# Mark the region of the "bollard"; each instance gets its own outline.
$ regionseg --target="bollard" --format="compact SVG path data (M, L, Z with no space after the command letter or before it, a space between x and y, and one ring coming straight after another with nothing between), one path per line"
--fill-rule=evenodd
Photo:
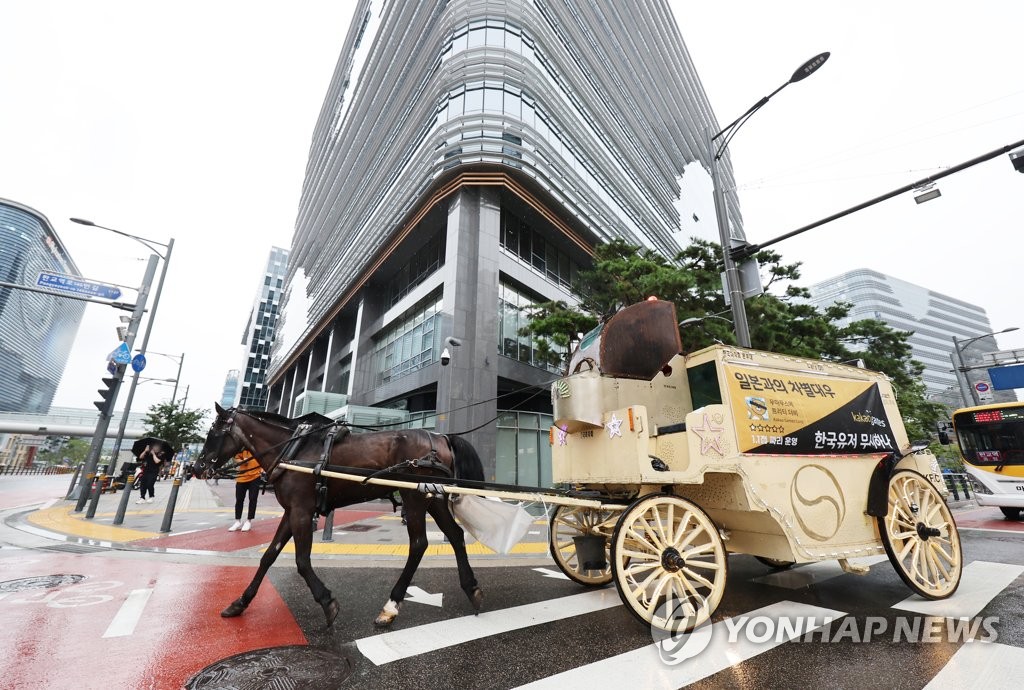
M126 480L125 485L122 491L122 494L112 525L119 525L123 524L125 513L131 494L134 483L132 475L126 475Z
M333 524L334 510L331 510L327 515L325 519L325 523L322 535L322 542L329 542L333 541Z
M88 519L93 519L97 509L100 496L102 492L103 483L110 468L110 463L103 465L94 483L89 501L89 505L85 517Z
M159 532L166 533L171 531L171 525L175 508L179 488L182 482L180 469L173 481L165 513L161 527Z
M83 468L84 463L79 463L74 470L72 476L71 482L68 490L65 497L65 500L71 499L73 494L75 485L78 479L80 473Z
M960 499L955 480L954 478L950 478L946 480L947 489L948 487L953 495L954 501L959 501Z

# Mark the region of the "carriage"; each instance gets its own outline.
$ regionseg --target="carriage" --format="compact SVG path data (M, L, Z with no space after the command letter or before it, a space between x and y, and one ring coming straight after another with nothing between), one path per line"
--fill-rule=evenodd
M962 559L958 531L945 501L946 490L934 455L907 440L892 386L885 375L853 366L717 345L683 356L672 303L653 300L623 309L584 340L570 365L574 373L551 386L555 425L551 432L553 480L594 492L608 502L596 508L558 506L551 520L551 554L564 573L578 583L593 586L614 583L625 606L648 625L672 631L687 631L707 620L723 598L730 553L752 555L770 567L781 569L802 563L836 559L845 571L864 575L868 567L850 560L885 553L905 585L925 599L950 597L960 582Z
M946 490L934 455L908 441L888 377L862 368L720 345L683 355L673 303L653 299L625 308L585 338L569 364L571 373L550 385L555 422L550 431L553 480L561 488L499 487L485 483L479 459L464 438L415 430L349 434L327 418L297 420L221 409L196 466L199 473L247 446L275 480L285 515L250 587L221 615L238 616L252 600L267 569L290 538L295 537L298 567L331 624L340 607L310 567L311 520L331 509L401 491L406 504L410 542L409 560L375 624L390 625L426 547L425 516L429 512L454 548L462 587L478 611L483 597L468 562L462 533L452 517L447 496L465 494L543 501L556 506L550 520L550 552L557 565L572 580L587 587L614 584L627 609L647 625L670 632L687 632L711 618L725 593L729 554L748 554L775 569L833 559L847 572L865 574L869 568L853 559L885 553L905 585L924 598L942 599L956 591L963 568L958 531L945 501Z

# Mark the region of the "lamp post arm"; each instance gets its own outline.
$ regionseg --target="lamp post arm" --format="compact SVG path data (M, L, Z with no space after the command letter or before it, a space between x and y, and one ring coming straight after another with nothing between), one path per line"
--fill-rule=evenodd
M185 357L185 353L182 353L179 363L178 371L176 376L174 389L172 393L171 403L173 404L176 399L176 394L180 380L183 363Z

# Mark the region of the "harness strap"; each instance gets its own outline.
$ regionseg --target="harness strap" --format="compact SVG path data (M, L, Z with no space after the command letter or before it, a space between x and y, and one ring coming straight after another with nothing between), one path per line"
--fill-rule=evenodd
M314 520L321 515L326 515L329 511L327 500L328 486L322 474L323 469L328 464L331 457L337 428L333 426L326 435L320 460L314 468L316 502L314 508Z
M361 483L365 485L372 479L407 469L423 469L440 472L449 478L453 477L452 470L440 461L434 441L434 435L426 431L430 448L428 454L422 457L414 459L408 459L391 466L376 471L368 475Z

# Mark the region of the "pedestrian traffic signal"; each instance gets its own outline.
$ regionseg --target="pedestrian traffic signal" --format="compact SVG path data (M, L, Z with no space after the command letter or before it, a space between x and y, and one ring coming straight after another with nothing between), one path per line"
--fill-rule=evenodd
M116 397L117 389L121 379L116 377L105 378L101 379L105 387L97 390L102 399L94 402L94 404L103 416L111 416Z

